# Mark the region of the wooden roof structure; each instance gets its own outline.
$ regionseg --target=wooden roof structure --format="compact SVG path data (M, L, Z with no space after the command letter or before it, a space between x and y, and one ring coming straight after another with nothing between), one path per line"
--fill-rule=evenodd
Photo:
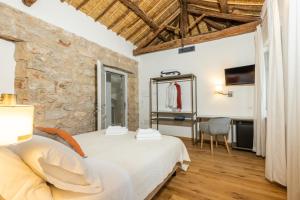
M255 31L256 27L260 22L260 13L265 0L60 0L66 2L74 7L78 10L86 14L113 31L118 35L133 43L137 48L132 52L136 55L184 46L208 41L241 34Z

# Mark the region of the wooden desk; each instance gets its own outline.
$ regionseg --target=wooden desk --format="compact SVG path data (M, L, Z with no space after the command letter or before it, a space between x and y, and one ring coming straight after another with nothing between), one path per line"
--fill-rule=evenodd
M243 147L238 147L236 142L234 142L234 125L241 121L245 122L252 122L254 121L253 117L247 116L240 116L242 117L236 116L226 116L206 115L201 115L197 117L197 122L200 122L207 121L212 118L223 117L227 117L231 119L231 132L230 130L231 138L231 142L230 140L231 146L234 150L235 149L243 150L252 151L252 149L242 148ZM200 135L199 132L198 134Z

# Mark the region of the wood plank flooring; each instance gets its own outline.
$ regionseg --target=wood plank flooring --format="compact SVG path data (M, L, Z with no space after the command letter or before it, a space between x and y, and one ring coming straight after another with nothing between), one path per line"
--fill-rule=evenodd
M200 149L200 145L194 147L189 140L183 140L187 147L192 161L190 166L187 172L178 171L176 176L172 178L158 194L154 198L154 200L282 200L286 199L286 189L276 184L268 182L264 177L264 158L256 157L254 153L241 151L232 150L231 155L228 155L223 145L219 145L218 148L214 147L214 157L210 153L210 147L208 144L204 144L203 149Z

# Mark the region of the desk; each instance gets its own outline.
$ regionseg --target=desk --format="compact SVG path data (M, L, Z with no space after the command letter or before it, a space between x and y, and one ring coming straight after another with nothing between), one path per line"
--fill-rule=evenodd
M252 151L252 148L248 148L238 147L237 142L235 142L234 137L234 126L238 124L236 123L243 122L253 122L254 120L254 118L250 116L235 116L213 115L201 115L197 117L197 122L200 122L207 121L212 118L223 117L227 117L231 119L231 132L230 130L231 141L228 141L231 143L231 147L234 149L244 150L251 151Z

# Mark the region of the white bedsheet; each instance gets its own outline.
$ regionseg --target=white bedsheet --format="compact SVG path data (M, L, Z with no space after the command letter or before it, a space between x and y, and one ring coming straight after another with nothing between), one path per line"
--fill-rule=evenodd
M87 158L86 160L89 166L96 170L101 178L104 189L102 193L89 195L87 194L77 193L61 190L56 188L52 186L51 189L54 200L128 200L133 199L133 192L130 179L127 172L123 169L119 167L112 163L105 161L100 161L94 158Z
M104 177L100 176L105 187L109 188L110 183L112 188L119 184L119 192L117 188L111 195L114 197L107 196L92 197L83 198L75 195L64 198L60 198L63 194L57 190L54 190L54 200L103 200L115 200L117 196L122 197L118 200L143 200L164 180L173 169L176 163L186 161L191 161L185 146L181 140L177 138L163 135L160 140L151 140L139 141L135 139L135 133L131 132L127 135L113 136L108 136L104 135L104 132L93 132L74 136L84 151L88 156L88 160L110 162L116 166L124 170L128 177L120 183L114 182L107 183L105 177L114 176L116 175L114 169L101 171L101 169L98 170ZM124 190L132 191L131 195L123 196ZM188 166L182 164L182 168L185 170ZM120 173L123 174L119 179L124 179L124 173ZM129 182L131 183L125 186L124 182ZM110 191L104 191L108 194ZM122 185L125 188L120 188ZM92 167L98 167L96 165Z

